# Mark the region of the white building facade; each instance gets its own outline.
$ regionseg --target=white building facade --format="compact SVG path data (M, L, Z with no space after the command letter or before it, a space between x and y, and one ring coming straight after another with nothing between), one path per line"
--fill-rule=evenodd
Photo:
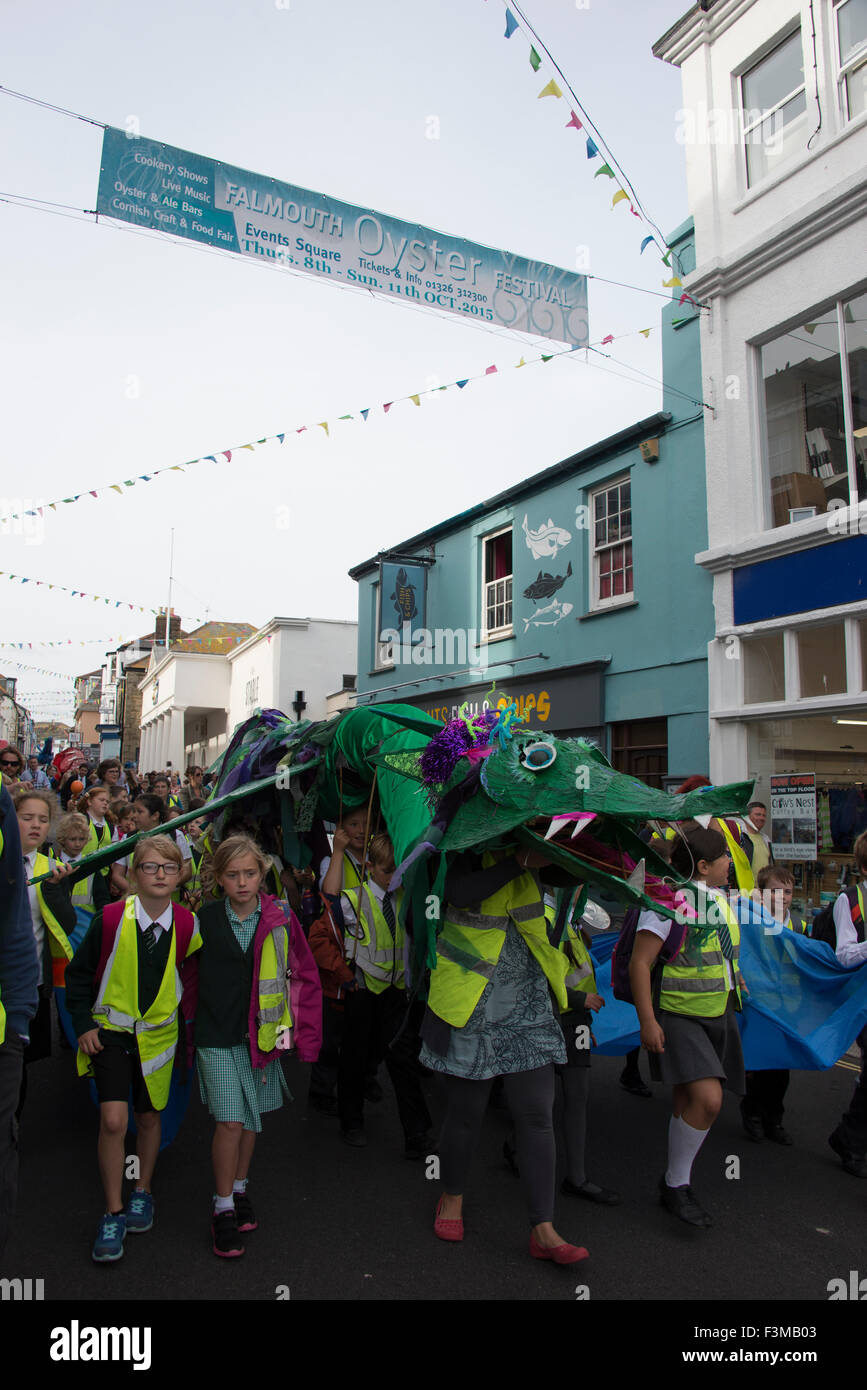
M168 767L181 772L191 763L207 767L226 747L235 728L260 708L276 708L291 718L324 719L331 712L328 703L331 693L343 687L347 676L354 685L358 624L334 620L274 618L253 636L226 655L174 650L156 659L141 684L142 703L140 768L145 771Z
M704 402L709 546L695 561L714 576L715 638L709 645L710 775L718 783L756 777L758 798L768 802L772 774L815 771L819 786L856 789L867 777L867 137L867 3L850 0L703 0L654 45L654 55L681 68L684 103L675 133L685 152L690 206L695 220L696 268L683 285L700 304Z

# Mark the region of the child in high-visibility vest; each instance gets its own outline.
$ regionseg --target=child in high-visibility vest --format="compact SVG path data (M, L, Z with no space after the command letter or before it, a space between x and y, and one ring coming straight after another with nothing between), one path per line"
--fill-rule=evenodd
M75 801L74 810L86 815L88 822L88 837L83 854L93 854L111 844L114 838L113 828L108 820L108 810L110 798L110 788L97 785L87 790ZM111 900L111 870L109 865L97 870L93 877L92 898L96 909L103 907Z
M179 989L187 959L202 946L195 916L171 901L183 860L171 838L157 835L136 844L130 871L134 894L99 911L66 972L67 1004L79 1041L78 1071L94 1076L100 1107L98 1158L106 1203L91 1256L98 1262L114 1262L122 1257L125 1234L148 1231L153 1224L153 1200L150 1189L161 1138L161 1113L168 1101L172 1070L179 1041L179 1018L184 1011ZM137 1135L136 1186L124 1207L122 1199L129 1095L131 1087Z
M672 923L654 912L643 912L638 920L630 968L630 982L641 1027L641 1040L650 1055L651 1077L673 1087L673 1114L669 1125L668 1167L660 1183L660 1202L675 1216L693 1226L708 1227L713 1222L694 1197L690 1184L693 1163L722 1105L722 1085L742 1096L745 1089L743 1057L735 1013L741 1009L737 955L740 937L738 922L721 891L727 886L730 862L724 837L717 830L697 828L675 844L670 863L677 872L694 883L688 899L699 920L689 926L679 953L660 969L653 970Z
M74 930L75 918L67 886L63 882L70 871L41 849L49 834L55 800L52 792L31 790L26 783L14 789L13 798L18 821L26 875L29 880L50 873L51 877L27 886L31 919L40 964L39 1005L29 1029L30 1040L24 1052L24 1069L16 1114L21 1117L27 1091L27 1066L52 1054L50 1001L54 987L62 985L66 963L73 953L68 939Z
M297 1024L290 1007L289 976L290 951L296 950L304 934L278 901L260 891L269 864L258 845L249 836L235 835L221 842L208 869L224 896L206 903L201 912L203 947L199 960L195 1039L201 1095L216 1123L212 1146L215 1192L211 1229L214 1255L235 1258L244 1254L242 1233L255 1230L258 1224L247 1193L248 1174L263 1114L281 1107L288 1092L277 1051ZM315 966L310 958L307 972L317 991L312 1010L317 1024L322 1010ZM295 1040L301 1060L315 1060L298 1035Z

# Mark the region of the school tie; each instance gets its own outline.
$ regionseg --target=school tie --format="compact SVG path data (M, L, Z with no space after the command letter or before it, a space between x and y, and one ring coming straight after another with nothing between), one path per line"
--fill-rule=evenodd
M394 936L395 924L395 917L390 893L387 890L383 895L382 904L383 914L390 931Z
M728 923L725 917L723 916L722 905L718 903L721 919L717 927L717 931L719 938L723 954L729 962L733 962L735 954Z
M157 942L157 938L155 929L158 923L151 923L145 930L143 934L143 938L146 949L149 954L152 954L155 949Z

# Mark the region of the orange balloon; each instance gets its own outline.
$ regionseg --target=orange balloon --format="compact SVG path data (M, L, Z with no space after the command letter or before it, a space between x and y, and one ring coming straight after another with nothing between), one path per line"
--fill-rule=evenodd
M70 793L77 795L84 790L84 784L80 781L77 780L70 783Z

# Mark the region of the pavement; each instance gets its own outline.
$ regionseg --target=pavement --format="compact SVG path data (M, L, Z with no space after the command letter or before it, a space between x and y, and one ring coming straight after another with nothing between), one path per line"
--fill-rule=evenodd
M89 1255L103 1203L95 1155L97 1115L68 1051L33 1065L22 1127L19 1202L2 1275L44 1280L44 1299L365 1300L690 1300L828 1300L828 1281L867 1267L863 1238L867 1184L844 1173L826 1142L853 1090L858 1068L847 1058L827 1072L793 1072L785 1116L795 1147L751 1143L742 1132L736 1099L729 1095L696 1164L693 1186L716 1223L708 1232L683 1226L659 1207L656 1187L663 1168L670 1105L661 1086L650 1101L629 1096L618 1084L621 1059L593 1059L587 1177L622 1193L622 1206L607 1209L558 1194L554 1223L566 1240L589 1248L591 1259L569 1269L530 1259L522 1185L507 1170L500 1151L509 1126L508 1111L489 1106L465 1199L465 1241L450 1245L434 1238L431 1225L439 1190L434 1163L405 1161L394 1097L383 1067L384 1102L367 1106L368 1148L356 1151L340 1143L337 1120L306 1109L309 1067L291 1060L283 1062L295 1101L265 1118L248 1189L259 1221L240 1260L218 1260L210 1250L211 1122L199 1098L197 1082L178 1139L160 1155L154 1185L156 1220L150 1233L127 1237L125 1256L117 1265L97 1266ZM441 1081L434 1076L425 1084L437 1125L444 1113Z

